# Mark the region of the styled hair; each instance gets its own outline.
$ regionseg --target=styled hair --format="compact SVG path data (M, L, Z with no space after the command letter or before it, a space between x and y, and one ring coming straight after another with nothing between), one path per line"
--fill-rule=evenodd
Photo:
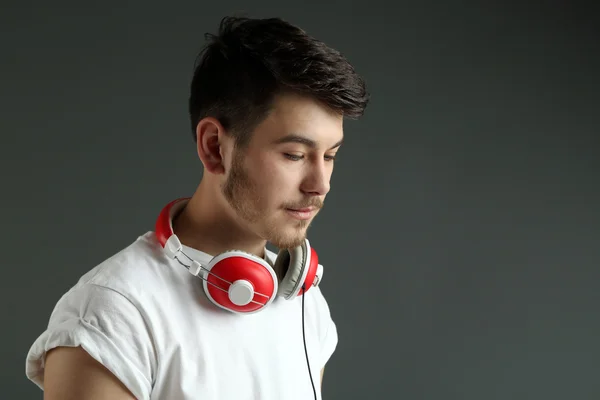
M341 53L310 36L303 30L279 18L255 19L244 17L224 17L221 22L217 34L204 34L208 42L198 55L190 87L189 112L193 136L196 141L196 126L201 119L208 116L216 118L234 138L238 146L243 146L249 141L251 132L268 115L276 95L290 93L308 96L347 118L356 119L362 116L367 105L369 97L363 80Z

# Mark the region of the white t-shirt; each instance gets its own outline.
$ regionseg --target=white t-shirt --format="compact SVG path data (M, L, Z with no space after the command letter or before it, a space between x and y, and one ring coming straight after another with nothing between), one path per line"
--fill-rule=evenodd
M53 311L47 328L33 343L26 360L26 376L43 390L44 359L47 351L58 346L81 346L94 358L115 374L138 399L265 400L308 400L314 398L303 342L301 296L290 301L278 298L259 313L240 315L219 309L208 300L202 289L202 281L175 260L167 258L152 232L147 232L131 244L82 276L78 283L60 298ZM319 288L314 286L305 295L305 336L314 385L320 400L320 372L334 351L338 340L336 327L330 316L329 307ZM187 247L183 250L201 263L209 263L211 255ZM276 255L267 250L268 257L273 261Z

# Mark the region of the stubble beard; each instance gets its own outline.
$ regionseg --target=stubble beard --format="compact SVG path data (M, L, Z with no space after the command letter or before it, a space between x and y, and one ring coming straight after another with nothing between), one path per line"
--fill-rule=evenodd
M299 246L305 240L307 231L313 219L294 221L292 233L280 226L277 226L275 221L268 221L269 211L261 207L264 202L258 186L250 177L243 166L243 151L235 149L230 172L222 189L223 195L236 214L240 218L253 228L257 230L259 235L264 239L280 249L287 249ZM321 208L323 203L314 200L311 205ZM285 206L280 210L283 214Z

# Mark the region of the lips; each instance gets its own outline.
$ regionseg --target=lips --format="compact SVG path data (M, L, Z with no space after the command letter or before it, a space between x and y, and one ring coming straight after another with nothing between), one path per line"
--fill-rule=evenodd
M286 209L287 213L292 217L296 219L303 220L307 220L311 219L314 214L315 208L311 207L307 208L295 209Z
M288 210L296 212L305 213L309 213L315 210L315 208L309 207L307 208L303 208L295 209L289 208Z

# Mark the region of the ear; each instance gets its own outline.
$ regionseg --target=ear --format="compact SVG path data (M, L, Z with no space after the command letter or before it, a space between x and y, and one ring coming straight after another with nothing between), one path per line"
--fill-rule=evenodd
M206 117L199 121L196 127L196 131L197 153L203 164L206 171L215 174L221 174L225 172L225 167L223 157L223 143L225 135L225 131L223 127L217 119L210 117Z

